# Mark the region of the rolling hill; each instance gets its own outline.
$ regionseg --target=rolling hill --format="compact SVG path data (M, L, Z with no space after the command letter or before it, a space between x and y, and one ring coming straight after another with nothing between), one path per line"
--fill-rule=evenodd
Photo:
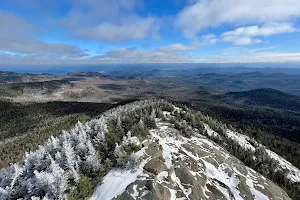
M295 111L299 112L300 110L300 97L287 93L277 90L269 88L264 88L260 89L257 89L248 91L240 92L234 92L226 93L225 97L235 101L235 102L245 104L257 106L267 107L281 109Z

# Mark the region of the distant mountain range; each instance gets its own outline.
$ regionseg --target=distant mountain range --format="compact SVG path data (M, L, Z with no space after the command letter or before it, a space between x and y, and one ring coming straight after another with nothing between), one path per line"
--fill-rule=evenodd
M283 109L293 111L300 112L300 97L298 96L293 95L277 90L268 88L264 88L262 89L258 89L242 92L231 92L227 93L223 96L238 103L240 103L258 106L268 107L272 108Z
M172 197L196 199L238 197L251 199L258 195L264 198L274 198L281 195L284 199L298 198L299 189L300 147L300 97L286 92L290 89L296 90L299 75L275 74L265 74L261 72L250 72L238 74L196 73L190 70L169 71L153 69L149 73L142 71L132 76L124 71L116 76L93 72L71 72L63 75L47 74L22 74L7 72L0 72L0 121L1 167L6 167L11 163L20 161L26 151L31 151L22 162L0 172L0 199L20 198L25 196L37 199L45 194L54 199L59 199L66 195L71 199L82 199L82 195L91 196L93 200L98 198L135 199L142 197L148 199L168 199ZM112 182L119 184L120 188L112 189L107 186ZM102 178L107 182L94 191L94 186L101 183ZM61 133L61 129L68 130L75 125L70 133ZM130 157L131 153L139 155L139 160ZM140 156L145 150L150 157ZM58 185L67 190L55 190ZM277 87L284 87L283 91L273 89ZM84 125L77 120L85 122L89 120L88 125ZM44 183L50 177L54 182ZM34 184L35 190L26 187ZM143 181L147 177L151 177L151 181ZM109 108L102 117L96 118ZM265 188L259 190L257 183ZM39 165L30 165L31 161ZM230 180L240 184L236 186ZM23 175L14 173L22 171ZM220 180L219 176L228 178ZM120 177L126 181L119 182ZM123 105L116 110L117 105Z

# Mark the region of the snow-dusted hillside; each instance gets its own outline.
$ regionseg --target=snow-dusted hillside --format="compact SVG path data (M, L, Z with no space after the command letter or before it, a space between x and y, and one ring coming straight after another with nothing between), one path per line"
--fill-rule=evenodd
M103 199L126 199L130 200L145 199L169 199L173 200L180 199L234 199L238 200L243 199L257 199L261 200L274 199L290 199L286 193L279 187L272 182L253 170L246 166L236 158L231 155L223 148L201 135L196 133L190 138L183 137L170 123L157 122L157 129L150 130L151 135L151 139L144 142L146 146L139 153L144 160L135 170L112 170L104 179L104 183L95 190L92 200Z
M278 161L278 168L285 170L286 170L287 175L287 179L291 180L293 182L300 182L300 170L289 162L277 154L263 146L264 145L258 144L256 141L255 145L258 146L255 148L250 142L249 143L250 139L249 137L239 133L232 131L228 129L226 133L228 136L228 137L233 139L239 143L243 148L249 149L253 151L258 147L263 147L265 151L270 158L275 160Z
M21 199L27 200L52 199L72 199L111 200L144 200L185 200L215 199L276 200L287 200L293 198L297 200L300 181L299 176L300 170L284 159L247 136L229 129L226 125L200 113L184 107L177 107L165 101L159 100L146 100L128 104L109 110L99 117L84 124L79 122L70 132L65 132L58 138L52 138L35 152L28 153L22 162L0 171L0 200ZM284 187L279 187L277 183Z

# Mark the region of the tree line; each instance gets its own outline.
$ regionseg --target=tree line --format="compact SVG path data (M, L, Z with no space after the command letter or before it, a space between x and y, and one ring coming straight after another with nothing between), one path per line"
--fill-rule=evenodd
M148 130L155 127L155 118L162 114L162 110L169 110L173 108L171 104L162 100L146 100L127 104L107 111L98 118L85 123L78 122L72 130L68 132L64 131L60 136L52 137L44 144L40 146L38 150L28 153L21 162L12 165L0 171L0 195L1 199L65 199L83 199L92 195L95 186L101 183L102 179L109 170L113 167L126 168L131 167L139 163L139 159L135 156L134 152L138 151L141 147L141 143L149 134Z

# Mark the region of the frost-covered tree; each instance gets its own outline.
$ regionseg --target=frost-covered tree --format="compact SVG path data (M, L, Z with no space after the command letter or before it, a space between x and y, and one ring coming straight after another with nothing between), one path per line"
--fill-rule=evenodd
M4 199L9 199L10 197L10 196L9 192L5 189L1 187L0 188L0 197Z
M69 188L68 183L68 174L56 163L54 159L50 158L51 162L49 169L52 175L54 180L55 180L52 184L53 191L51 192L55 195L54 196L62 198L64 195L66 190Z
M117 118L117 122L115 126L115 132L119 137L123 137L124 135L124 128L123 130L121 118L119 115Z
M67 162L66 165L71 171L73 177L76 183L77 182L79 181L79 176L75 168L76 166L77 168L76 154L74 150L74 148L68 140L65 140L63 143L63 149L64 155L66 159Z
M14 176L10 185L10 188L13 188L16 182L19 178L23 172L24 170L23 168L16 164L13 165L14 169Z
M116 160L117 166L124 166L122 167L126 166L126 164L128 160L127 158L128 158L127 154L126 153L119 144L116 144L115 150L114 152L114 156Z
M85 157L85 163L84 161L85 167L89 168L90 171L96 172L102 170L103 168L101 161L101 159L98 153L92 144L91 141L87 141L86 145L87 145L88 152L86 156Z
M69 191L73 191L76 186L80 185L80 178L84 176L86 180L93 180L97 175L102 174L105 167L109 166L120 167L129 166L137 160L134 152L139 149L139 140L148 134L148 126L146 122L148 118L152 120L156 118L156 111L164 107L171 109L170 104L162 100L145 100L127 104L107 111L98 118L85 123L78 122L72 130L68 131L62 131L61 135L57 137L52 137L36 151L27 153L21 162L0 171L0 199L6 200L13 199L64 199ZM111 133L107 125L113 120L115 123ZM110 145L109 141L117 141L117 144ZM124 129L124 124L129 125ZM128 131L130 132L123 138ZM122 133L118 135L113 133Z

